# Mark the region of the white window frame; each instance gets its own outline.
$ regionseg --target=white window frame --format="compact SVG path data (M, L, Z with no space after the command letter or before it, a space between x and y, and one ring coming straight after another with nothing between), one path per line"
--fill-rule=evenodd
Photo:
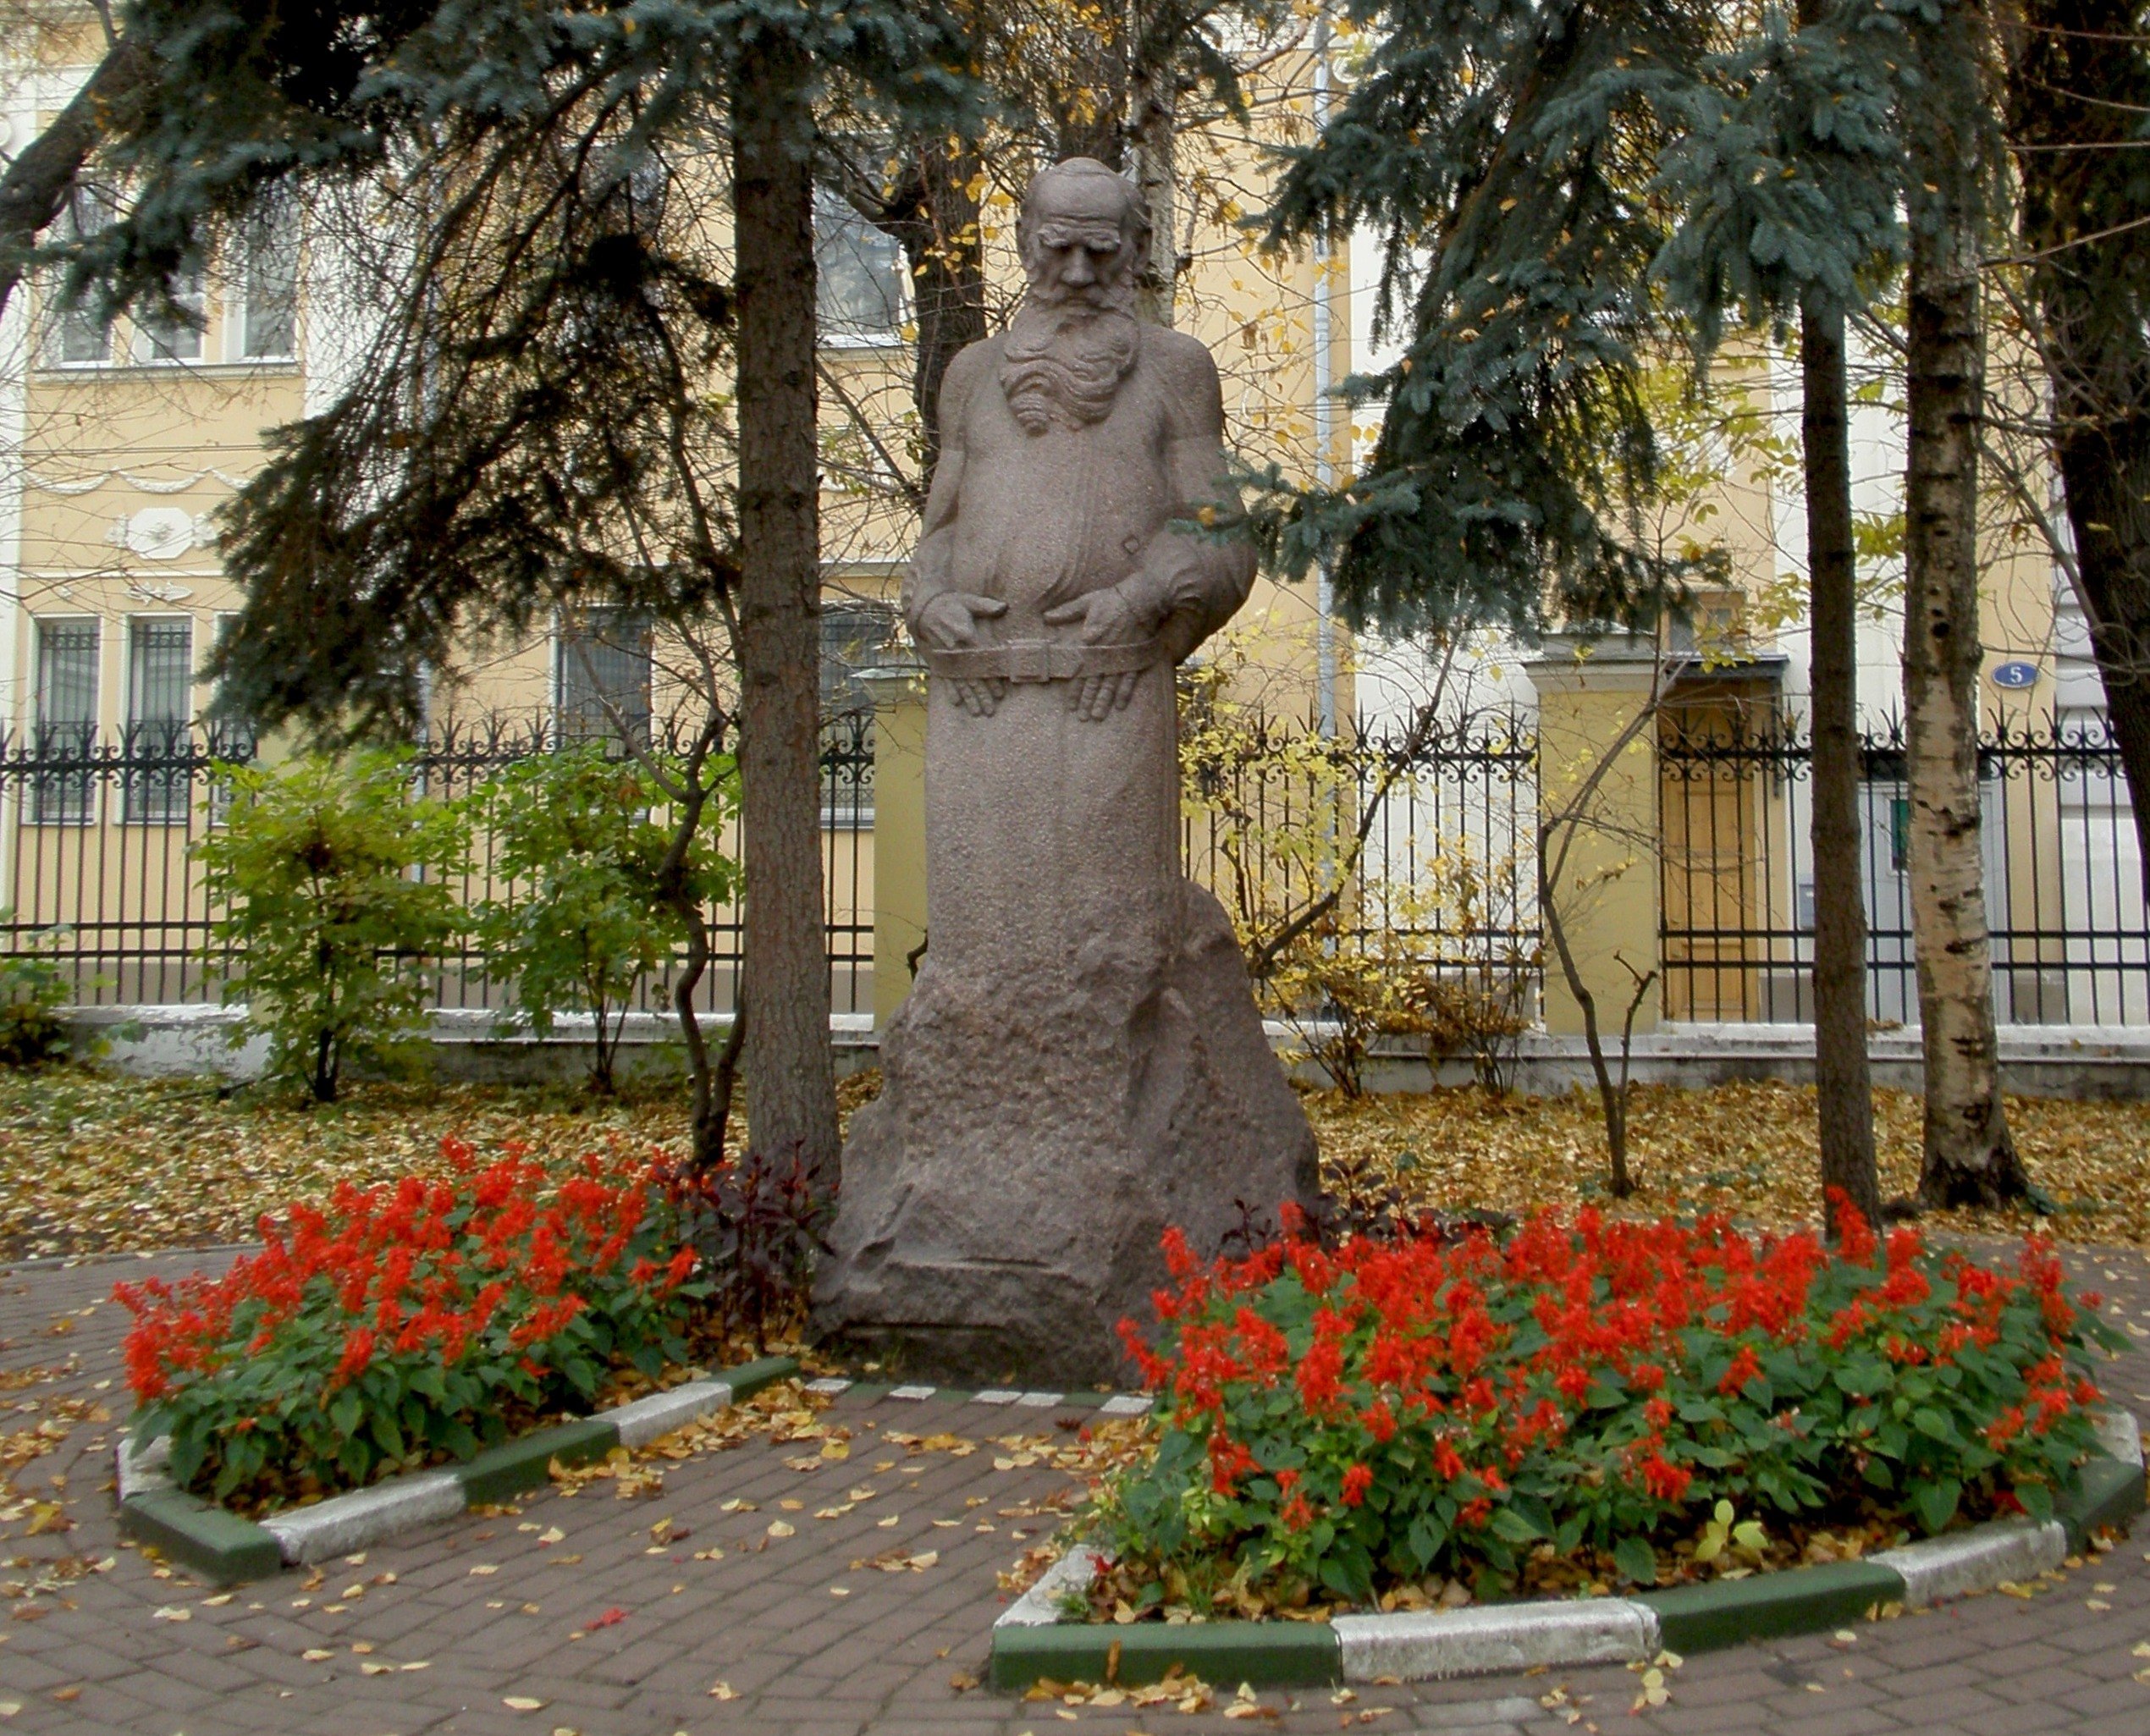
M121 354L121 322L116 318L105 325L103 354L96 357L70 357L66 355L69 328L74 322L88 318L87 308L64 310L58 303L61 274L56 270L47 276L44 297L46 366L58 371L95 372L127 364ZM75 212L77 201L90 200L108 205L105 222L91 233L98 233L119 218L118 199L102 186L87 185L76 188L54 225L65 230L69 239L83 239Z
M273 367L295 363L298 360L300 299L303 277L301 254L303 241L296 201L289 201L281 207L289 225L291 289L290 342L284 350L250 353L247 349L254 257L250 234L251 223L242 223L231 239L228 289L222 307L223 360L229 366Z
M161 338L140 317L130 317L131 335L129 348L130 365L146 368L198 367L211 358L211 334L207 320L208 308L207 270L198 267L192 275L192 284L178 299L206 321L201 328L180 327L176 335L194 344L192 353L160 353Z
M896 305L891 326L883 330L836 329L822 323L819 317L819 270L817 258L817 340L819 348L832 350L879 351L904 347L909 341L903 333L914 320L913 286L907 256L890 237L889 244L896 248ZM874 228L834 189L817 185L815 202L817 219L815 241L818 256L822 239L819 226L819 213L824 203L843 209L849 219L869 229Z

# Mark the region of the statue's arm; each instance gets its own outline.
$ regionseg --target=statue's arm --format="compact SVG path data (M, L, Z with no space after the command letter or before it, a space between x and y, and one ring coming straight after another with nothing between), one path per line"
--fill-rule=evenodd
M902 614L917 644L928 649L960 650L981 642L979 623L1006 614L1005 601L964 592L956 586L953 569L956 525L966 458L968 409L986 363L986 345L978 343L958 353L944 378L940 400L942 446L929 488L923 532L903 584ZM1005 692L1006 681L954 679L947 684L957 704L974 716L991 715Z
M968 408L981 371L983 345L971 345L957 354L944 378L940 399L941 448L930 484L922 534L903 585L903 610L907 620L916 633L922 612L934 599L955 589L952 570L958 504L965 467Z
M1247 598L1257 566L1254 548L1242 534L1228 534L1242 526L1243 505L1227 474L1222 443L1223 422L1221 384L1215 362L1204 345L1183 334L1173 334L1161 350L1166 387L1166 452L1177 520L1203 525L1202 532L1167 527L1154 537L1127 584L1132 602L1150 619L1167 640L1175 661L1224 624Z

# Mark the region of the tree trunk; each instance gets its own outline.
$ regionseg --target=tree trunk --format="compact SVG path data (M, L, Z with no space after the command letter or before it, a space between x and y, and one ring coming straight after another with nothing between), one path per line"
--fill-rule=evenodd
M2024 1195L2026 1182L2006 1126L1998 1083L1988 932L1984 903L1977 752L1976 684L1981 669L1976 529L1978 439L1983 383L1975 194L1960 157L1967 141L1938 118L1929 119L1917 168L1936 189L1913 214L1907 344L1906 583L1904 665L1909 791L1910 900L1923 1041L1925 1116L1921 1197L1928 1206L1999 1203Z
M1548 870L1548 834L1541 830L1539 844L1538 900L1541 922L1552 945L1565 981L1583 1016L1586 1048L1600 1097L1607 1143L1610 1194L1618 1200L1629 1198L1635 1189L1627 1155L1627 1101L1624 1044L1623 1077L1617 1085L1606 1056L1595 996L1585 982L1574 957L1553 891L1553 879ZM1628 1023L1631 1033L1633 1011L1631 1006Z
M742 989L736 993L731 1021L710 1076L707 1116L696 1126L697 1155L707 1153L707 1166L712 1168L723 1161L730 1110L739 1076L740 1061L748 1021L747 1003Z
M710 959L707 912L690 879L688 866L704 813L717 785L703 775L710 756L721 737L721 724L714 714L685 759L673 813L673 835L656 875L657 901L680 921L687 943L685 961L672 985L672 1000L686 1048L690 1095L690 1169L705 1177L722 1161L725 1124L743 1026L743 997L736 995L734 1016L720 1061L714 1069L694 1001Z
M1818 1126L1826 1218L1833 1237L1839 1232L1836 1189L1873 1226L1881 1219L1866 1033L1866 948L1859 803L1862 768L1857 718L1855 576L1843 311L1811 297L1801 310L1802 435L1810 591L1812 793L1811 837L1816 905L1814 982Z
M608 1098L617 1094L614 1064L621 1028L626 1009L624 1006L615 1011L603 996L592 997L594 1054L590 1084L593 1094Z
M63 212L86 163L103 140L130 125L155 67L150 53L130 37L122 37L108 52L69 102L37 138L24 147L0 176L0 313L3 313L39 236Z
M2075 549L2076 575L2106 695L2107 715L2131 791L2142 866L2150 877L2150 238L2131 223L2150 201L2150 163L2134 145L2141 113L2150 102L2150 41L2142 35L2140 0L2028 0L2009 67L2009 134L2020 146L2020 234L2039 317L2038 344L2054 390L2055 450Z
M332 1029L325 1028L318 1032L315 1068L311 1083L311 1092L316 1102L332 1103L336 1099L339 1057L335 1033Z
M672 1000L686 1049L689 1090L690 1169L697 1175L707 1175L722 1159L722 1135L713 1141L706 1134L712 1116L713 1083L707 1042L694 1002L709 957L705 914L697 901L676 890L665 896L666 906L684 919L687 939L686 957L672 985Z
M814 260L812 223L813 128L808 56L794 41L764 34L741 56L733 96L737 376L741 832L744 879L742 974L756 1007L744 1053L751 1134L757 1149L832 1185L839 1154L823 899L819 722L819 598Z
M2150 896L2150 355L2139 325L2103 340L2119 349L2131 349L2142 373L2142 399L2127 409L2092 401L2082 371L2053 369L2060 426L2056 452L2075 548L2080 592L2105 696L2107 719L2130 788L2146 898ZM2041 298L2049 308L2065 304L2065 290ZM2120 358L2108 348L2103 353L2108 364Z
M1124 165L1129 69L1126 40L1127 19L1121 7L1095 8L1072 22L1070 63L1055 92L1055 112L1050 118L1051 147L1056 161L1087 156L1118 172Z
M1137 278L1139 316L1163 327L1172 326L1178 262L1175 230L1177 218L1175 155L1177 85L1174 63L1177 44L1169 30L1171 12L1160 19L1156 6L1139 6L1135 11L1133 63L1129 78L1130 128L1134 174L1152 227L1149 251Z
M913 396L924 437L923 477L929 483L940 449L940 400L941 383L956 354L987 334L985 284L980 228L981 207L974 190L983 163L976 151L937 135L911 143L907 177L891 198L863 207L861 212L902 245L912 289L916 331Z

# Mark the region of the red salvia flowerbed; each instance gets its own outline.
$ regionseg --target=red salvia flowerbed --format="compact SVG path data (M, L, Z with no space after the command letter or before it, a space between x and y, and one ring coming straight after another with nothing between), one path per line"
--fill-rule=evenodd
M2031 1241L2009 1270L1930 1248L1914 1228L1878 1240L1855 1216L1833 1253L1812 1234L1750 1237L1721 1218L1631 1221L1541 1212L1503 1242L1480 1230L1449 1238L1434 1231L1325 1248L1298 1227L1246 1259L1200 1262L1168 1236L1173 1288L1158 1292L1155 1343L1127 1323L1122 1331L1160 1401L1157 1450L1106 1484L1097 1530L1120 1559L1104 1607L1258 1610L1468 1589L1481 1595L1562 1582L1548 1563L1574 1563L1566 1584L1656 1582L1692 1570L1745 1571L1783 1560L1785 1536L1872 1540L2020 1509L2043 1516L2092 1447L2087 1350L2112 1335L2068 1297L2052 1247Z
M405 1177L392 1187L337 1187L325 1211L300 1203L260 1223L266 1249L236 1261L224 1276L118 1285L114 1294L135 1316L125 1347L138 1442L169 1432L172 1474L180 1485L260 1506L358 1486L386 1472L470 1456L567 1404L587 1405L615 1370L630 1367L652 1377L688 1354L684 1336L694 1298L703 1293L659 1168L591 1156L563 1179L515 1149L482 1166L469 1145L444 1140L448 1180Z

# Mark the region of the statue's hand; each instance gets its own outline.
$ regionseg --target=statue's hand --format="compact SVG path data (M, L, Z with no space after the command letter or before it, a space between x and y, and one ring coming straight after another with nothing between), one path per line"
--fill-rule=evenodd
M942 592L930 598L918 612L912 623L915 634L931 648L959 649L973 647L981 642L976 625L979 619L994 619L1006 614L1008 604L1003 600L953 591Z
M1006 602L976 594L946 592L930 598L918 612L913 622L914 633L930 648L966 649L981 643L976 623L981 619L995 619L1006 613ZM952 678L949 686L958 705L975 717L991 715L1005 692L1005 681Z
M977 680L951 678L950 687L956 703L974 717L992 716L1006 690L1006 680L996 678Z
M1080 638L1085 644L1120 644L1137 642L1147 636L1150 627L1122 590L1116 587L1098 590L1044 612L1042 619L1050 625L1081 624Z
M1051 626L1081 622L1080 639L1086 644L1126 644L1139 642L1151 629L1122 591L1116 587L1098 590L1046 611L1042 619ZM1132 670L1087 676L1069 684L1069 706L1085 719L1096 722L1131 703L1142 671Z

